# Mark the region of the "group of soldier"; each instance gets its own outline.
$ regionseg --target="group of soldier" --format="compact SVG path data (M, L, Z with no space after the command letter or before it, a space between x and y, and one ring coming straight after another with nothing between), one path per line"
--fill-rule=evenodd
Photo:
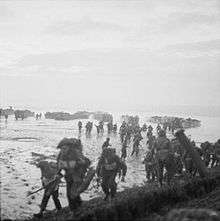
M169 186L174 175L186 173L191 176L195 176L197 169L190 154L182 147L180 142L176 138L171 140L167 138L165 130L158 124L156 128L156 133L153 133L153 126L144 124L141 128L138 123L130 124L124 121L119 130L121 145L121 158L116 153L116 149L111 146L109 136L102 146L102 152L98 159L98 163L95 167L88 158L83 153L83 146L80 139L72 138L65 138L60 141L57 147L60 151L57 158L57 162L53 165L47 162L41 162L37 165L41 168L42 175L41 179L45 190L41 205L41 211L34 217L42 217L49 199L52 195L57 211L61 209L61 205L58 198L59 184L62 177L64 177L66 182L66 192L70 210L73 215L82 202L80 194L87 189L92 179L96 176L97 183L100 184L105 195L104 200L110 201L116 196L117 188L116 177L119 176L122 182L125 181L127 170L126 160L127 154L127 149L131 142L133 148L131 154L138 155L139 151L140 142L143 138L142 131L147 132L147 145L148 149L143 162L145 166L147 181L157 180L161 187L165 180ZM214 145L207 142L201 144L201 148L196 147L195 142L192 141L191 144L196 151L198 151L205 164L212 167L220 164L220 139ZM86 133L91 133L92 122L87 122L86 127ZM78 122L79 132L82 130L82 122ZM104 124L98 124L103 128Z
M107 133L109 134L113 133L116 134L117 132L117 124L115 123L114 125L112 121L111 121L107 123Z
M163 183L164 175L166 176L167 182L169 184L174 175L187 175L188 177L192 177L196 175L198 171L192 156L189 151L185 150L181 143L175 138L169 140L166 136L165 130L160 129L162 130L158 130L158 137L150 136L152 140L152 145L149 145L149 149L146 154L145 158L143 162L145 164L146 176L148 180L152 180L154 181L157 176L160 186ZM194 141L189 141L194 151L196 151L204 163L206 167L211 167L211 168L215 166L220 165L220 138L216 143L212 144L208 142L201 143L199 148ZM166 169L166 174L164 174L164 169Z
M113 122L111 121L107 123L107 133L110 134L112 133L116 134L117 132L117 124L113 124ZM99 120L98 125L95 125L97 133L97 135L103 135L104 133L104 121L100 121ZM94 122L88 121L85 126L85 131L86 135L91 135L91 134L93 127L93 123ZM78 124L78 130L80 134L82 131L82 126L83 126L81 121L79 121Z
M42 113L37 113L35 116L36 120L41 119L42 115Z
M86 135L90 136L91 134L91 133L93 126L93 122L89 121L88 121L85 126L86 130ZM81 131L80 129L79 131Z
M109 140L111 139L107 138L102 147L102 151L101 155L98 159L97 167L92 166L91 161L83 153L83 147L80 139L72 138L63 138L59 143L57 147L60 151L57 158L57 162L55 163L44 161L39 162L38 166L41 170L42 177L41 175L42 184L45 190L44 193L40 208L40 212L34 215L35 217L40 218L42 217L47 205L50 195L53 198L57 211L61 210L62 207L58 198L59 192L59 184L62 177L64 177L66 182L66 188L67 198L70 210L74 217L74 211L80 206L82 202L80 194L87 189L91 181L96 174L97 178L97 183L101 184L102 189L105 194L104 200L110 200L114 198L116 194L117 188L117 184L115 180L117 175L117 173L123 182L127 171L127 167L124 161L123 161L118 157L114 148L109 148L110 145Z

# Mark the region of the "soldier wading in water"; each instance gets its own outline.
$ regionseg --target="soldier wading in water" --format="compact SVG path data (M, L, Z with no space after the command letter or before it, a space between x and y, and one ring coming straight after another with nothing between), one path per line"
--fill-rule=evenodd
M95 174L95 170L90 166L90 162L91 163L89 159L83 155L82 148L81 140L73 138L69 139L65 138L61 140L57 147L60 151L57 160L58 167L58 171L65 170L66 189L67 197L69 205L70 211L71 209L73 216L75 210L80 206L82 201L80 195L89 185L91 181Z

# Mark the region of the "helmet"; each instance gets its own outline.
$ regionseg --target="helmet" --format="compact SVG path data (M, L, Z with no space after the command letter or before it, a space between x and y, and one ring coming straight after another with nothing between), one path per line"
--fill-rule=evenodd
M166 132L163 130L159 130L158 134L161 138L162 137L166 136Z
M59 149L61 149L63 145L64 146L68 146L73 148L80 149L81 151L82 147L81 141L80 139L72 138L63 138L59 143L57 147Z

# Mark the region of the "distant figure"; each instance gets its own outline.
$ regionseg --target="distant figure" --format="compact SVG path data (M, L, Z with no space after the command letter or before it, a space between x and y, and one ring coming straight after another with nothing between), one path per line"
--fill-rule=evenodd
M93 126L93 122L88 121L88 123L87 121L85 128L86 126L86 135L89 136L91 135L91 133Z
M101 121L99 123L99 129L102 134L104 133L104 123L105 122Z
M155 136L151 135L147 137L149 138L148 139L147 144L149 145L148 148L150 150L152 150L154 144L156 139Z
M8 114L5 114L5 121L9 120L8 119Z
M156 130L157 128L157 132L158 134L161 129L162 129L160 125L161 124L157 124Z
M114 124L113 127L113 133L116 134L117 132L117 124Z
M142 131L145 132L147 131L147 126L145 122L142 127Z
M108 123L107 126L107 131L109 135L113 130L113 125L112 121Z
M100 133L100 129L99 125L97 126L96 124L95 126L97 130L97 134L99 135Z
M148 151L146 154L146 155L143 162L145 165L146 177L148 181L152 180L153 181L155 180L156 174L156 164L153 151Z
M126 159L127 155L127 150L128 146L126 140L125 140L122 145L121 154L121 159L124 160Z
M81 133L82 127L82 122L80 120L78 123L78 127L79 133Z
M148 127L147 136L148 138L153 135L153 128L150 124Z
M47 186L48 184L59 176L62 177L62 175L61 174L57 174L57 167L56 163L50 163L46 161L40 161L38 165L36 166L39 167L41 170L41 178L42 184L45 188L44 194L42 200L40 207L40 212L36 214L34 214L34 217L40 218L43 216L43 212L44 212L47 206L50 196L52 196L53 200L57 210L61 210L61 204L58 198L59 196L59 184L55 183L51 185Z
M135 153L136 157L137 155L138 157L139 149L140 142L143 138L140 133L138 133L134 135L133 146L133 148L131 156Z
M102 150L106 149L110 146L112 145L108 142L110 142L110 138L106 138L106 141L104 142L102 146Z

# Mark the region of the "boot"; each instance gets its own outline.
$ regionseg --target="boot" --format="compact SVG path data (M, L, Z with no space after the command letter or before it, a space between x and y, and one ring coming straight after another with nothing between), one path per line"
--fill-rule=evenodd
M43 217L43 212L38 212L40 213L34 214L35 219L36 218L40 218L39 219Z

